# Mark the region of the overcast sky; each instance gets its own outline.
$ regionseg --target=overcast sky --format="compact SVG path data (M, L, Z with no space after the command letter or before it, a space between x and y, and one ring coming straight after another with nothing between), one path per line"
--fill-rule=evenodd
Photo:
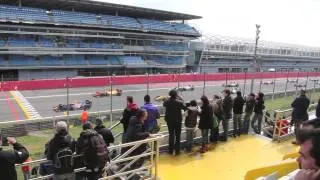
M261 39L286 43L300 44L320 47L320 0L100 0L102 1L153 8L164 10L174 11L202 16L202 19L188 22L197 28L204 34L228 36L234 37L249 38L253 39L255 35L255 24L261 24Z

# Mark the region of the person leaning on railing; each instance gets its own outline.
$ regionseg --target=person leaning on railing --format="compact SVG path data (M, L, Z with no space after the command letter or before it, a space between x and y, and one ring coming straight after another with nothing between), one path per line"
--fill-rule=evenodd
M24 146L17 142L15 138L11 137L7 137L7 138L1 136L0 143L0 179L7 180L17 180L17 173L15 168L15 164L20 164L24 162L28 159L29 155L28 151ZM2 148L3 142L7 142L8 144L13 146L13 151L3 151Z

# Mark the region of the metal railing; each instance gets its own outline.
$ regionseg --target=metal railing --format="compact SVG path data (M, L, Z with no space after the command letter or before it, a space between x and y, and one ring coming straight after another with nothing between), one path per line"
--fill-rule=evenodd
M117 156L111 157L110 162L107 163L104 169L105 172L113 172L99 179L104 180L110 179L119 178L129 179L136 174L145 179L158 179L159 177L158 167L159 157L159 142L163 137L163 135L153 135L152 137L144 140L128 143L111 146L107 149L111 152L115 151L120 152ZM27 166L39 166L43 163L50 163L51 161L44 159L37 160L28 162L21 164L17 164L16 167ZM35 175L28 179L31 180L38 180L47 179L52 177L55 175L51 174L42 176L38 174ZM143 153L136 155L132 155L133 152L142 146L147 146ZM77 173L85 171L85 167L74 169L74 173ZM146 162L139 165L132 166L139 161ZM127 151L123 151L124 148Z

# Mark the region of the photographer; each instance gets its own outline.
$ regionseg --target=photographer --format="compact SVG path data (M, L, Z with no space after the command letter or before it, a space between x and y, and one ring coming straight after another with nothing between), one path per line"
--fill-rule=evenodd
M28 159L29 155L29 153L26 148L19 143L17 142L15 138L9 137L6 138L1 136L0 145L0 147L11 144L13 147L13 151L2 151L2 148L0 148L0 170L1 168L0 175L1 179L10 180L17 180L17 174L15 168L15 164L20 164L24 162Z

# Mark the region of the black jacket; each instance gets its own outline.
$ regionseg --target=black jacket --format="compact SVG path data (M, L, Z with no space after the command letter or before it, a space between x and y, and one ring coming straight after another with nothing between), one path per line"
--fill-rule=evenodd
M49 141L47 151L47 159L50 160L54 161L56 153L60 150L68 147L74 152L75 150L73 145L73 141L71 136L66 132L63 132L55 134L55 136Z
M228 96L227 96L224 98L222 103L223 113L226 119L230 119L232 116L233 101L230 95Z
M198 110L198 108L193 106L191 106L187 108L187 115L185 119L185 126L188 128L195 128L197 124Z
M263 114L263 110L265 109L264 100L260 98L259 98L255 101L254 112L257 114Z
M185 110L186 108L183 102L179 100L170 98L171 99L169 99L163 103L163 107L164 106L166 110L165 115L165 121L169 124L173 125L177 123L182 122L182 114L181 110Z
M90 138L93 136L100 136L100 138L104 138L94 130L92 129L87 129L89 130L85 130L80 133L80 136L77 141L76 152L77 154L82 155L83 155L82 159L85 163L86 161L86 167L89 169L93 169L99 167L99 164L96 164L94 160L96 159L91 157L95 157L96 155L89 151L90 142Z
M211 105L209 104L210 105L202 106L201 108L201 112L198 114L200 114L199 129L211 129L213 126L213 109Z
M110 144L110 143L114 143L114 137L111 131L103 125L99 125L101 126L97 126L93 129L95 130L101 135L102 135L103 138L107 146L111 145Z
M303 121L308 120L308 115L307 111L310 103L310 100L304 95L302 95L295 99L291 105L292 109L293 107L292 118L294 120L299 120Z
M130 104L125 108L123 112L122 119L120 121L123 125L124 129L124 133L125 133L129 124L130 118L133 116L135 116L139 108L137 104L133 103Z
M238 96L234 98L233 111L234 114L242 114L243 112L243 108L245 101L242 96Z
M246 100L245 105L246 105L245 110L246 113L252 113L254 109L255 104L255 100L253 99L249 99L251 100Z
M320 118L320 103L318 103L316 110L316 117L319 118Z
M130 122L128 127L127 132L124 138L125 138L125 143L126 143L143 140L149 137L149 132L146 132L143 127L143 125L134 115L132 118L131 116ZM142 144L137 148L131 153L130 152L130 156L139 155L145 151L147 147L147 144ZM128 149L131 147L128 147L124 149L124 152Z
M15 143L13 146L14 151L0 151L0 179L7 180L17 180L17 175L15 167L15 164L20 164L26 161L29 156L29 153L26 148L19 143Z

